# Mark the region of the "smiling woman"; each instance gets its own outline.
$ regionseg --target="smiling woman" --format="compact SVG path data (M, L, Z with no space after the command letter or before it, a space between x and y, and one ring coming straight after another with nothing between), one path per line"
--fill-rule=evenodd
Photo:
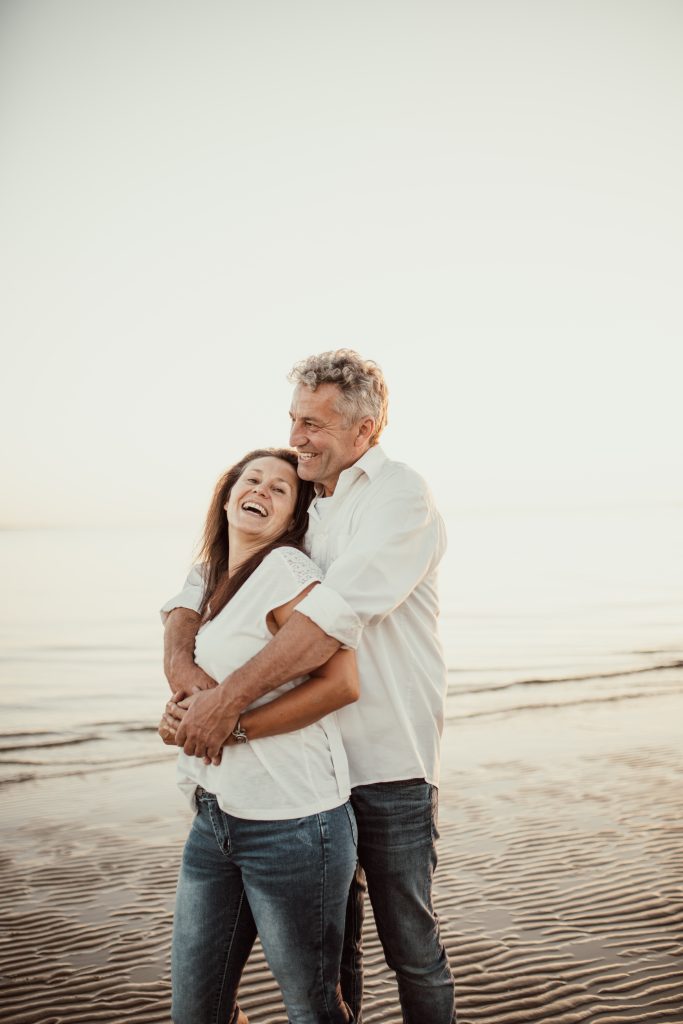
M262 541L279 536L285 530L294 526L293 516L298 486L296 469L279 458L272 456L263 456L254 459L247 464L224 506L230 526L248 535L252 534Z
M215 685L260 651L289 618L299 602L323 576L302 550L313 486L297 477L297 453L287 449L261 449L249 453L219 479L207 516L199 577L204 581L193 657L208 688L189 696L176 693L159 728L163 739L184 746L178 761L178 781L197 813L185 848L177 892L172 953L173 1022L182 1024L211 1019L246 1021L236 1003L240 977L258 931L267 960L281 988L290 1021L302 1024L318 1021L346 1024L353 1018L341 996L339 976L346 903L356 860L356 838L346 757L334 711L360 696L353 651L338 651L310 677L290 680L247 709L233 729L234 717L226 728L222 698L229 686ZM219 758L204 758L187 732L187 722L199 714L226 735ZM165 608L173 615L189 614L174 599Z
M203 566L205 586L200 615L205 617L211 603L211 617L215 617L275 546L291 546L301 550L308 522L307 511L313 496L312 484L297 479L297 455L289 449L271 448L251 451L219 478L207 515L199 558Z

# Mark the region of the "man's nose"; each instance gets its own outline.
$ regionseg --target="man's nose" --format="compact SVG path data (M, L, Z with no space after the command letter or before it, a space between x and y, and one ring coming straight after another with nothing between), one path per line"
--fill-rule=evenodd
M289 442L292 447L296 447L305 444L306 440L306 436L301 427L294 421L291 425Z

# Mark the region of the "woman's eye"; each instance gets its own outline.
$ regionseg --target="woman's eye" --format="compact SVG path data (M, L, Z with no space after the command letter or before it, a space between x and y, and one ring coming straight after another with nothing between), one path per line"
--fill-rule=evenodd
M285 492L283 488L278 487L274 487L273 490L278 493L280 494L284 494Z

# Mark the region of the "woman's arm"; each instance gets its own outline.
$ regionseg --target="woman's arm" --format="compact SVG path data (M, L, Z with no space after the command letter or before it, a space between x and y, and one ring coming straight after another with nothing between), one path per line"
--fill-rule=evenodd
M239 721L249 740L258 739L301 729L318 721L330 713L358 700L361 693L354 652L350 650L340 650L324 665L313 673L310 678L279 697L244 714ZM232 736L228 740L228 746L236 742Z

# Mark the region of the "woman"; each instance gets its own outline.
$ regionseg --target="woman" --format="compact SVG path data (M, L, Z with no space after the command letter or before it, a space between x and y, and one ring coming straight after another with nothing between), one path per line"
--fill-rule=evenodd
M341 998L338 982L346 902L356 860L356 840L346 760L336 720L328 713L359 697L354 653L341 650L308 681L295 680L273 691L245 713L233 734L235 741L217 764L179 753L178 780L197 812L184 852L177 894L172 955L174 1024L245 1021L236 1004L237 984L258 931L266 957L280 987L291 1024L353 1021ZM217 682L255 654L288 619L299 601L322 578L318 569L301 550L311 496L310 485L298 480L296 454L286 449L261 449L248 454L219 480L207 517L202 548L204 593L194 659ZM168 741L168 720L161 720L160 733Z

